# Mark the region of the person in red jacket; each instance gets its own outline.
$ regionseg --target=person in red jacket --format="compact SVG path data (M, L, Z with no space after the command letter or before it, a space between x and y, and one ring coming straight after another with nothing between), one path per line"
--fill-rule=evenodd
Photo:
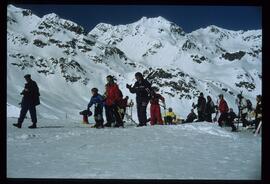
M119 110L118 104L120 100L121 102L122 96L121 91L120 91L118 86L114 81L114 80L113 76L109 75L105 78L107 79L107 83L105 87L106 88L105 97L105 103L107 112L106 115L108 114L111 116L107 116L107 123L103 126L111 127L112 122L113 122L115 119L116 123L114 127L118 127L122 126L123 128L123 122L120 114L118 110Z
M220 111L220 116L218 120L218 123L221 128L222 126L227 119L228 111L229 109L227 103L224 99L224 98L223 94L220 94L219 97L220 101L219 102L218 110Z
M165 101L164 97L154 91L157 91L157 89L154 90L151 91L150 105L151 103L150 110L150 116L151 116L150 120L150 124L153 125L157 124L157 123L162 126L163 122L161 115L159 101L160 99L165 105Z

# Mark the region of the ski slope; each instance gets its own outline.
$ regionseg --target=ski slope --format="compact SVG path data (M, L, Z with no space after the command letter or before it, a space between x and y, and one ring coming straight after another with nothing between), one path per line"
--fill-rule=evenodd
M67 119L59 120L39 119L38 129L33 130L26 128L31 124L30 119L26 119L21 130L12 126L12 123L16 122L17 118L7 118L7 178L48 178L89 179L192 179L237 180L261 180L261 136L254 136L250 131L230 132L230 128L221 128L217 125L212 123L202 122L179 125L162 125L142 127L136 127L130 123L126 123L125 128L112 128L96 129L72 120Z

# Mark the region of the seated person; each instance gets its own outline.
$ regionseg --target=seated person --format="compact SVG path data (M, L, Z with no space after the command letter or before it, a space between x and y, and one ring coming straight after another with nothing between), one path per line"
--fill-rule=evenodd
M182 122L184 123L188 123L193 122L196 118L197 120L197 116L194 112L194 109L191 109L191 111L188 115L186 120Z

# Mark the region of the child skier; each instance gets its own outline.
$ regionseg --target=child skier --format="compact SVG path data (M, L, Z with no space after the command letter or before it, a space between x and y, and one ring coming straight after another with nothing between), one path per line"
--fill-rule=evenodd
M163 103L165 107L165 101L164 97L154 91L156 91L159 89L155 89L150 92L151 96L150 101L151 106L150 107L150 116L151 116L150 120L150 124L153 125L157 124L157 123L162 126L163 122L161 115L159 101L160 99Z
M88 110L84 110L79 113L79 114L83 116L83 119L82 123L85 124L89 124L88 120L88 116L91 116L92 114L92 112Z
M168 112L166 114L165 112L165 117L164 118L165 124L170 124L168 125L173 124L173 120L176 121L176 115L173 111L172 108L168 108Z
M103 121L104 123L103 116L103 106L104 100L102 96L98 93L98 89L96 88L92 88L91 91L93 96L92 96L87 108L88 111L90 111L91 106L94 105L95 105L94 113L94 117L96 124L92 127L95 128L103 128Z

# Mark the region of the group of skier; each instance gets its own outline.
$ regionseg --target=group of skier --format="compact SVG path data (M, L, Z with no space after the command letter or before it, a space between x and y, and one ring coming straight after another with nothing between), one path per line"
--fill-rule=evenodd
M261 95L257 95L256 99L257 103L255 109L253 109L252 104L249 100L243 97L242 93L238 94L237 96L236 103L238 107L238 115L234 112L232 108L229 108L227 103L222 94L218 95L219 99L216 105L215 105L210 96L207 96L207 102L204 97L203 93L200 93L197 104L192 104L193 108L197 108L198 115L198 119L196 116L192 108L192 112L189 114L187 119L191 119L189 122L192 122L197 118L197 122L199 121L216 122L216 120L219 126L231 126L232 130L233 131L237 131L237 129L235 125L235 119L238 118L238 123L241 121L244 127L255 125L255 131L262 120L262 97ZM247 118L248 114L250 116L254 115L255 119L251 121L248 121ZM212 120L212 114L214 114L215 112L215 116ZM219 116L218 120L217 120L217 116L219 112ZM192 120L190 117L193 117Z
M256 99L257 101L256 107L254 110L250 101L244 98L242 94L238 94L236 101L238 108L238 115L235 114L232 108L229 109L228 105L222 93L219 95L219 99L216 106L209 95L205 100L203 93L200 93L197 104L192 103L193 109L197 107L198 117L191 108L191 111L186 120L182 121L182 123L187 123L192 122L197 118L197 122L202 121L213 122L217 121L219 126L228 125L232 127L232 131L237 131L235 124L235 119L238 118L243 123L243 127L255 124L256 130L262 120L262 96L258 94ZM124 127L124 123L123 119L126 114L126 107L133 107L133 102L128 103L128 95L124 99L122 93L115 81L114 77L109 74L106 78L107 82L105 86L105 94L100 95L97 88L92 88L91 91L92 96L86 110L79 113L83 116L83 122L88 123L88 116L92 115L90 108L94 105L94 115L95 124L93 127L97 128L110 127L112 126L117 127ZM137 126L146 126L149 120L151 125L160 124L158 125L167 124L172 124L176 122L176 116L172 109L173 108L168 108L168 112L165 113L164 120L162 119L159 101L163 102L163 107L166 111L165 98L157 93L159 88L151 86L150 82L143 77L142 73L138 72L135 75L136 81L134 85L125 84L130 93L136 94L136 98L137 114L139 122ZM36 106L40 104L39 95L40 97L39 89L35 81L31 80L31 75L28 74L24 76L26 81L25 88L21 93L22 97L20 116L17 123L12 125L20 128L28 110L30 111L31 119L33 124L28 128L36 128L37 119L36 114ZM247 120L247 116L253 113L256 119L251 122ZM147 118L147 107L150 101L150 119ZM103 112L103 107L105 110L106 122L104 125ZM212 119L212 116L215 112L216 116ZM218 112L220 113L218 120L217 119Z

